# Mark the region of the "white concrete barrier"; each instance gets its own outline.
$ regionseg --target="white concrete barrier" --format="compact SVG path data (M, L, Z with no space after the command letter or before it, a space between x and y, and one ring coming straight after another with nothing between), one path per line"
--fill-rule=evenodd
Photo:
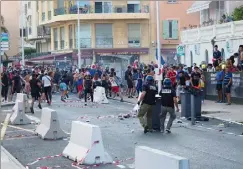
M66 137L67 137L67 133L66 135L63 130L60 127L59 121L58 118L57 113L56 111L49 108L43 108L42 111L41 121L39 125L37 127L35 131L38 135L40 135L42 139L60 139Z
M15 108L14 108L11 116L10 119L11 124L22 125L26 124L30 124L31 122L31 121L25 114L25 107L23 102L17 100L15 104Z
M94 90L94 102L99 103L106 104L110 103L109 102L106 96L105 89L103 87L97 86Z
M97 164L103 164L112 163L112 159L108 153L106 153L104 148L100 129L98 126L85 123L78 121L73 121L72 124L71 133L71 137L69 143L65 148L62 155L70 159L79 163L80 164L90 165Z
M15 104L12 110L13 111L15 111L16 107L16 102L18 101L23 102L25 106L24 105L25 109L24 112L27 113L31 113L30 108L31 103L29 101L26 94L21 93L17 93Z
M135 150L135 169L189 169L189 160L185 158L177 156L158 150L143 146L137 146Z

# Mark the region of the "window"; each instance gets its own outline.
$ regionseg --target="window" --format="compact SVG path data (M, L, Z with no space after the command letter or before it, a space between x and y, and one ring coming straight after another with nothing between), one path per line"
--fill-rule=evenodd
M96 42L96 47L99 48L112 48L113 46L112 29L112 24L96 24L95 26Z
M31 7L31 2L28 2L28 9L32 8Z
M54 50L57 50L58 48L58 31L56 27L55 29L54 27L53 32L54 38L53 36L54 40Z
M95 13L111 13L112 11L112 6L111 2L95 2Z
M30 15L28 19L29 21L29 25L32 26L32 16Z
M27 15L27 4L25 4L24 9L25 15Z
M168 0L168 3L176 3L178 1L176 0Z
M141 36L140 24L128 24L128 46L131 47L140 47L140 34Z
M30 26L28 29L29 32L28 33L30 36L32 34L32 30Z
M140 11L140 1L128 1L127 4L127 12L130 13L139 13Z
M65 44L65 39L64 41L65 36L65 32L64 27L61 27L60 30L60 48L63 49L64 49L65 45L64 42Z
M72 25L69 25L69 48L72 49L73 47L73 32Z
M164 20L163 23L163 39L172 39L177 40L179 39L178 32L178 21L176 20Z

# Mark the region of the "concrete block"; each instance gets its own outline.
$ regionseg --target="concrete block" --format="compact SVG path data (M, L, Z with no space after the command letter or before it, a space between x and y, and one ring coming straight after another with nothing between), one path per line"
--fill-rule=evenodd
M94 90L94 102L98 103L107 104L110 102L108 100L105 93L105 89L103 87L97 86Z
M41 121L39 125L37 127L35 131L36 133L42 137L42 139L60 139L66 137L67 137L67 133L66 135L63 130L60 127L59 121L58 118L57 113L56 111L49 108L43 108L42 111Z
M24 113L25 112L26 113L30 113L31 112L30 109L31 102L29 101L26 94L21 93L17 93L16 100L15 102L19 101L24 103L25 107ZM16 102L12 110L14 111L16 108Z
M14 107L13 112L10 118L10 120L11 124L22 125L26 124L30 124L31 122L31 121L25 114L25 107L23 102L17 100L15 104L15 109Z
M189 160L185 158L168 153L155 149L143 146L137 146L135 149L135 169L189 169Z
M100 128L98 126L78 121L72 121L71 135L69 143L65 148L63 152L63 156L68 158L81 164L89 165L98 164L103 164L112 163L112 159L110 155L106 152L105 151L103 144Z

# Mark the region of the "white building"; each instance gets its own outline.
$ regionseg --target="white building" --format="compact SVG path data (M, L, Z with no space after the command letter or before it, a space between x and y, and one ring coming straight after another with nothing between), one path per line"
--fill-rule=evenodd
M181 62L189 66L193 65L193 63L201 64L202 61L206 61L208 63L212 63L213 53L213 45L218 45L224 59L228 58L233 54L238 52L239 45L243 45L243 21L239 21L224 23L220 23L220 19L223 14L227 15L231 15L235 8L243 5L243 1L196 1L187 11L189 14L195 12L200 12L200 21L201 25L196 28L188 29L181 31L181 39L182 43L185 47L185 57L181 59ZM211 18L210 22L207 21ZM236 61L237 64L237 58Z
M29 47L36 48L37 52L37 53L48 52L50 51L50 37L51 39L50 33L50 29L47 27L39 26L39 15L38 11L39 9L38 5L38 1L22 1L20 2L21 10L20 14L21 13L19 17L21 18L20 21L19 26L20 24L20 31L23 25L24 29L25 33L24 32L25 37L24 39L25 43L24 47Z

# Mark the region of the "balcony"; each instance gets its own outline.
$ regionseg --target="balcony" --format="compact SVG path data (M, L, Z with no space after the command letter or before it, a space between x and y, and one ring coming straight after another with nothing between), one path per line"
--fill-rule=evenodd
M128 47L140 47L140 38L134 37L128 37Z
M243 21L234 21L236 22L231 22L220 24L203 27L181 31L181 41L184 43L206 42L211 41L215 36L216 38L217 39L225 39L237 37L243 37L243 33L242 35L243 29Z
M42 12L42 21L45 21L45 12Z
M52 14L51 11L48 11L48 20L51 20L52 16L50 15Z
M111 6L108 5L104 6L90 6L80 7L80 19L83 20L87 20L108 19L149 19L150 15L149 14L149 6L140 6L140 9L135 9L125 6ZM60 8L54 9L54 17L52 21L53 22L63 21L72 20L76 20L77 18L78 9L77 6L73 6L69 8Z
M106 38L100 37L96 37L96 48L112 48L113 46L113 38Z

